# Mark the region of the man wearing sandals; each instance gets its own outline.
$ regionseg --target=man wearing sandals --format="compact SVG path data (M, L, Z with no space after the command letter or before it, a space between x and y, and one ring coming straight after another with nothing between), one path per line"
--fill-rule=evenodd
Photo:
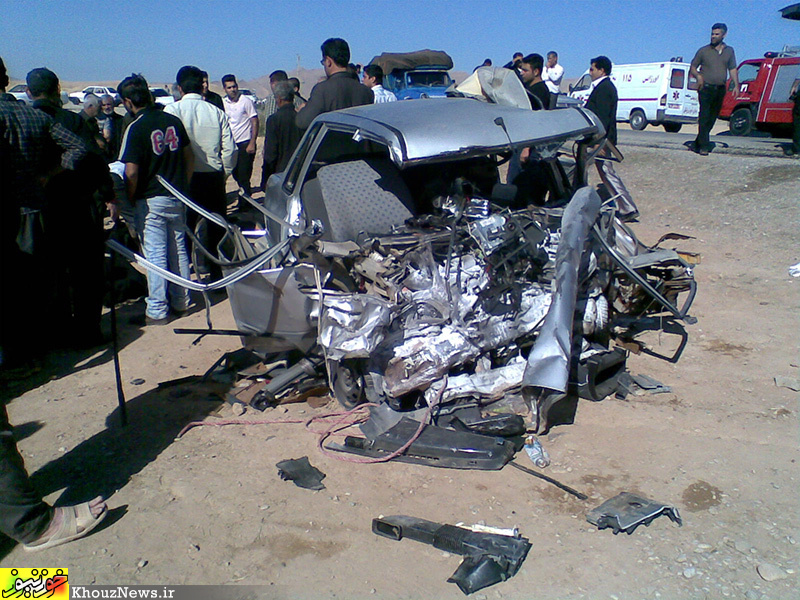
M18 221L19 201L44 194L39 181L48 175L48 157L59 148L63 153L60 162L60 168L73 168L89 152L79 137L52 121L51 117L42 112L17 103L0 100L0 195L3 199L2 235L0 242L4 258L14 262L21 254L15 242L14 220ZM106 516L107 508L102 496L77 506L53 508L44 503L41 496L33 487L14 439L5 404L0 405L0 532L25 546L30 551L45 549L83 537L98 525ZM4 63L0 57L0 97L4 93L9 81ZM4 344L9 333L5 322L1 331ZM50 164L51 172L59 167ZM7 349L0 347L0 356ZM6 367L1 356L0 366ZM11 307L2 303L4 310Z
M9 422L6 408L4 404L0 410L0 532L22 544L27 551L37 551L69 542L83 537L95 528L106 516L108 507L100 495L88 502L73 506L54 508L45 503L39 493L35 490L25 469L24 464L13 437L13 429Z

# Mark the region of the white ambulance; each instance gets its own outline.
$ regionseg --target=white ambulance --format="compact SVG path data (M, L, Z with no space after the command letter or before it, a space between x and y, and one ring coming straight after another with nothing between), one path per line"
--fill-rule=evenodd
M683 123L696 123L699 115L699 105L696 80L690 76L690 63L667 61L669 62L613 65L610 77L617 88L618 93L617 122L630 122L631 129L642 130L649 124L662 125L667 132L679 132ZM570 96L585 103L591 92L591 79L588 70L575 84L570 86Z

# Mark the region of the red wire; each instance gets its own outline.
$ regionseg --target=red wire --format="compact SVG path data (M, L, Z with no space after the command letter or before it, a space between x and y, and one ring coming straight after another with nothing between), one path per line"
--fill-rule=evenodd
M317 415L305 420L293 419L271 419L259 420L225 419L214 421L196 421L188 423L178 434L176 438L181 438L186 432L195 427L207 426L246 425L295 424L304 423L306 428L311 432L318 435L317 447L325 455L341 461L360 464L371 464L389 461L404 453L421 434L430 416L432 409L440 400L446 387L446 377L436 399L429 405L425 415L413 436L398 449L384 456L372 458L360 458L350 457L337 452L330 452L323 445L327 438L353 426L364 422L369 419L369 414L364 412L366 408L378 405L373 403L365 403L345 412L335 412ZM323 421L335 417L339 418L325 430L316 430L311 427L316 421Z

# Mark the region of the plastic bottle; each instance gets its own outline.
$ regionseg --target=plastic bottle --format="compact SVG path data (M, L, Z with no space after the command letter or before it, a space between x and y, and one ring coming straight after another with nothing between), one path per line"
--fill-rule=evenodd
M524 448L534 465L540 468L546 468L550 463L550 458L548 454L537 439L533 436L528 436L525 441Z

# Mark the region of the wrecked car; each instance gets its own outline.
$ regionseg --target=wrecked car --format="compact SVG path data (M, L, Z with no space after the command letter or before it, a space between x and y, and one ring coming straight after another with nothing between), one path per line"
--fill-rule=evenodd
M676 300L684 291L693 296L692 267L673 250L645 248L614 214L614 189L595 190L587 186L588 170L604 131L594 115L581 109L535 112L465 99L451 99L425 107L409 103L360 107L322 115L313 123L284 172L270 178L264 205L286 222L268 224L274 242L293 238L292 250L273 274L263 274L280 293L245 291L247 280L228 289L239 329L294 340L302 351L320 353L336 397L347 408L363 402L384 403L398 411L439 400L441 405L465 402L526 415L533 428L546 428L548 408L574 390L596 401L614 391L615 375L623 370L626 351L611 340L626 338L643 319L657 315L684 321L691 299L680 309ZM530 148L529 168L511 185L501 183L501 167L518 149ZM313 235L292 233L307 230L313 223L319 227Z
M217 251L226 277L214 285L226 288L237 327L245 346L263 356L279 354L305 357L270 383L276 396L301 379L324 374L337 400L348 409L367 402L380 406L385 420L366 443L354 441L344 450L378 456L402 444L401 431L415 432L402 417L427 408L426 418L464 433L514 434L543 431L559 422L568 422L578 397L597 401L616 391L629 349L654 353L636 337L652 328L685 336L680 323L693 321L688 313L696 289L691 261L673 249L644 246L617 216L620 179L608 176L601 163L619 159L619 152L604 139L604 129L594 114L581 108L537 112L463 98L452 98L433 103L389 103L358 107L319 115L308 129L284 172L271 176L263 202L250 200L266 220L258 232L243 233L215 214L207 216L229 229ZM527 165L513 182L504 183L506 164L526 148ZM513 456L514 448L492 448L484 454L502 464ZM459 468L481 468L471 455L454 458ZM589 170L596 165L601 184L589 187ZM208 288L191 281L187 286L202 292ZM383 438L394 426L395 440Z

